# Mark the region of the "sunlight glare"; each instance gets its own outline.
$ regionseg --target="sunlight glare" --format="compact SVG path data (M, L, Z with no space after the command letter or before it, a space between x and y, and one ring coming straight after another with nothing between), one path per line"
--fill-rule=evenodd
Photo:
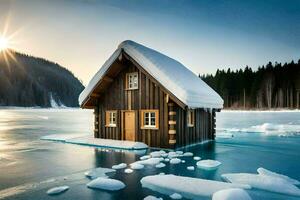
M9 44L8 39L5 38L0 36L0 51L4 50L8 48L8 42Z

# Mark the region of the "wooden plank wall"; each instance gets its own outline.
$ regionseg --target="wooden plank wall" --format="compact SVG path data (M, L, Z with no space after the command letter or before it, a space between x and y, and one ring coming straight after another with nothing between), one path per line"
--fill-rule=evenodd
M168 107L165 98L167 94L149 78L137 68L135 65L128 60L122 71L118 75L104 93L103 99L100 99L99 106L99 133L94 135L101 138L114 139L122 139L121 119L122 111L127 110L136 110L136 136L137 140L145 143L153 147L169 148L168 137ZM159 130L143 129L140 128L140 109L159 109ZM132 72L139 72L139 90L126 90L125 87L126 74ZM105 127L105 110L118 110L117 123L117 127Z
M176 113L176 119L177 123L176 132L177 132L176 147L181 147L183 146L201 142L207 140L214 139L215 130L215 122L214 118L215 114L215 111L211 112L207 111L203 109L195 109L194 111L195 117L194 126L192 127L188 127L187 124L187 111L177 106Z

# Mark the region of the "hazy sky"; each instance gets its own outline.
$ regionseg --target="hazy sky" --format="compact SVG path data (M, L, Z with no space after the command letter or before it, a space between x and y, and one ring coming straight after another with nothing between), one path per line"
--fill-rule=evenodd
M294 0L285 1L279 0L213 0L201 0L197 1L179 0L147 0L143 1L105 0L0 0L0 33L2 32L6 23L8 23L8 36L18 31L11 41L15 49L22 52L54 61L68 68L86 84L106 60L123 40L130 39L155 49L179 61L196 73L214 73L217 68L238 68L248 65L255 68L269 61L287 62L300 59L300 0Z

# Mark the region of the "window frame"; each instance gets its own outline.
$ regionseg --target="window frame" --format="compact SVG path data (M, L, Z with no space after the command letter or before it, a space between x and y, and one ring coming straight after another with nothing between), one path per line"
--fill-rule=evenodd
M105 116L106 117L105 119L106 125L104 126L109 127L117 127L117 110L107 110Z
M194 127L195 118L194 114L195 116L195 113L193 109L188 109L187 112L188 112L187 115L187 126L190 127Z
M141 128L142 129L153 129L158 130L159 128L159 110L155 109L147 109L149 110L144 109L146 110L141 110L140 112ZM153 119L154 117L154 123L156 124L152 125L151 124L151 119ZM150 123L146 124L147 119L148 117L148 122ZM154 116L150 116L153 114L154 112ZM148 115L146 118L147 113Z
M126 76L126 89L129 90L134 90L139 89L139 76L138 72L133 72L131 73L127 73ZM134 76L136 76L137 79L136 84L135 86L134 80ZM132 83L130 83L131 79L132 77ZM132 84L132 87L130 87L130 84Z

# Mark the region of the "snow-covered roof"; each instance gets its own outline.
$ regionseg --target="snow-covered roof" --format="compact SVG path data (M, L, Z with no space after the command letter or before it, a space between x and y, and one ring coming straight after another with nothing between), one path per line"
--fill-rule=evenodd
M79 97L79 104L82 105L105 74L109 68L122 52L122 49L127 54L162 85L187 106L191 108L223 108L223 99L211 88L195 74L179 62L163 54L135 42L128 40L120 44L117 49L94 76Z

